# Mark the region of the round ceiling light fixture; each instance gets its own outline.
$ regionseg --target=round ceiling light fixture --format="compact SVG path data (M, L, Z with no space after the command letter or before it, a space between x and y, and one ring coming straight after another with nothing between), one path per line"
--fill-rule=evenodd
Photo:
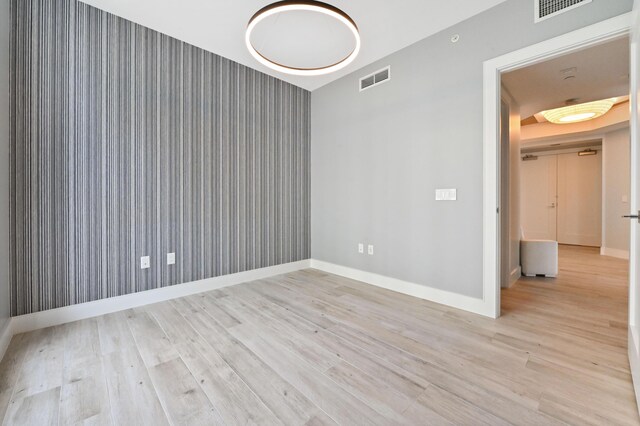
M335 72L349 65L356 57L360 51L361 41L358 28L354 21L343 11L331 5L317 1L280 1L262 8L250 19L246 29L245 40L246 46L253 57L262 64L274 70L289 74L304 76L316 76ZM287 65L278 60L270 59L267 54L261 53L252 42L252 34L258 25L270 17L288 12L306 12L319 13L334 19L345 27L353 36L355 44L352 50L345 56L329 64L320 66L304 67L293 65Z
M609 112L618 99L616 98L612 98L603 100L564 107L556 109L541 112L542 116L549 122L557 124L567 124L581 122L591 120L602 116Z

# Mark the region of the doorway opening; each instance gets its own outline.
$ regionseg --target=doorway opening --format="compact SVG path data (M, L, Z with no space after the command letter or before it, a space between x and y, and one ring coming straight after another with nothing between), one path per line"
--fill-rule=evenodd
M628 266L630 239L630 221L622 217L630 212L631 178L629 83L630 39L624 36L501 74L500 207L500 258L501 310L503 314L526 310L543 299L550 308L549 298L569 303L606 290L612 304L608 318L613 323L626 324L628 300ZM626 327L618 333L622 343L627 339ZM598 110L599 102L607 107Z
M629 38L625 36L512 71L501 75L501 235L501 287L507 289L513 286L521 275L546 277L546 283L552 283L557 276L561 283L562 271L581 253L585 255L596 254L624 259L629 259L630 221L622 217L630 212L630 138L629 77L630 53ZM619 262L615 265L625 275L628 270L627 263Z
M579 316L588 320L590 311L620 326L608 332L609 338L615 336L621 345L626 344L630 231L630 220L622 217L630 212L631 176L629 84L630 40L625 36L509 72L501 74L501 177L500 181L501 281L501 311L503 315L543 309L557 316ZM582 305L569 314L567 306ZM593 102L602 102L606 108L598 110L599 104ZM590 322L583 331L589 332Z
M632 32L633 14L622 15L504 55L484 62L484 128L483 161L484 167L483 190L483 244L484 248L483 265L483 281L484 285L483 308L487 315L498 318L501 312L500 308L502 263L502 250L511 245L502 244L506 239L502 229L506 223L499 218L508 215L508 203L504 203L504 194L515 189L507 189L500 184L505 165L501 157L506 156L501 148L501 130L505 130L505 120L500 120L501 104L505 99L501 97L502 76L510 72L557 58L629 36ZM636 126L635 113L631 113L631 123L632 141ZM632 188L630 202L633 209L636 205L635 189ZM636 73L632 70L629 74L632 87L636 84ZM635 251L635 245L632 238L630 253L633 259ZM633 319L635 310L633 302L629 307L630 315ZM631 175L636 176L635 164L632 160ZM631 142L632 158L635 158L635 144ZM631 42L633 52L637 46L637 42L634 38ZM633 281L635 274L632 261L630 272ZM519 158L519 152L512 151L510 156ZM630 299L635 300L633 285ZM518 120L512 120L520 123L521 119L518 113ZM631 104L635 109L635 103L633 98ZM632 57L632 68L636 60ZM509 129L516 127L510 125Z

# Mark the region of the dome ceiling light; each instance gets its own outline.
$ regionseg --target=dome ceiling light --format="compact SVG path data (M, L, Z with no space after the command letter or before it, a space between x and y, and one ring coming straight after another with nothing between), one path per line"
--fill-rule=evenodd
M549 122L557 124L567 124L581 122L591 120L602 116L609 112L618 99L616 98L612 98L603 100L564 107L556 109L541 112L540 114Z
M250 20L246 28L245 42L249 51L257 61L274 70L288 74L304 76L315 76L335 72L349 65L358 55L361 45L359 30L355 23L345 12L331 5L317 1L281 1L269 5L259 10ZM342 33L342 41L345 35L353 39L353 46L334 48L336 39ZM326 34L310 34L315 29L323 30ZM287 34L287 28L293 29ZM260 41L252 40L259 37ZM306 64L297 63L306 61Z

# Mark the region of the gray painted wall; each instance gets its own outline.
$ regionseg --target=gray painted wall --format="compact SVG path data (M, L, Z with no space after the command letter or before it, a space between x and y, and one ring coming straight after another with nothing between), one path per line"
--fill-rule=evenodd
M595 0L590 4L536 25L533 21L534 0L511 0L442 32L408 47L312 93L312 201L312 254L313 258L475 297L482 297L482 64L486 60L631 10L632 0ZM358 78L387 65L392 65L392 81L359 94ZM458 202L434 202L435 188L458 188ZM375 244L375 256L357 254L358 242ZM455 33L462 37L456 45L449 39Z
M9 0L0 0L0 333L4 330L9 314L9 282L8 278L9 240L9 164L9 59Z
M12 0L12 107L11 312L18 315L309 258L309 153L310 95L307 91L73 0ZM151 255L151 269L140 270L140 256ZM176 252L177 265L166 266L166 254Z
M630 221L621 216L631 214L629 201L623 203L623 197L630 198L630 130L627 128L605 134L603 141L603 200L604 204L603 227L603 247L610 249L614 249L628 252L630 248Z

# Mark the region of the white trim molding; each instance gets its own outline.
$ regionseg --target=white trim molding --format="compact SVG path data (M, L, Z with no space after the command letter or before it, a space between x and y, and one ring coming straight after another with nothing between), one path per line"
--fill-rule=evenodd
M632 379L634 389L636 398L637 406L640 407L640 357L638 335L636 327L630 325L628 335L628 354Z
M498 146L500 139L499 120L500 116L501 74L561 56L565 54L609 41L629 34L632 23L632 13L627 13L524 48L484 62L483 67L483 113L483 252L483 303L494 319L500 316L499 244L499 226L498 203L499 179Z
M638 197L638 181L640 177L640 171L638 167L640 136L640 33L639 25L640 21L640 0L634 0L631 21L631 35L630 58L631 67L630 72L630 91L631 95L630 102L631 106L630 123L630 151L631 161L630 212L637 211L640 205ZM640 255L637 236L640 229L637 221L631 221L630 229L629 296L629 327L628 350L629 360L637 404L640 410L640 341L638 337L638 319L639 299L638 295L640 282L637 265Z
M613 257L621 259L629 260L630 256L629 250L613 249L614 248L601 247L600 252L601 256L606 256Z
M156 289L110 298L19 316L12 318L12 331L13 335L93 317L137 307L165 301L261 279L309 268L310 264L309 260L295 262L232 274Z
M490 316L482 300L417 284L316 260L305 260L296 262L206 279L173 286L79 304L13 317L0 337L0 354L3 355L13 335L62 324L165 301L252 281L271 277L309 268L313 268L373 285L449 306L483 315Z
M13 329L12 318L8 318L4 327L0 332L0 360L2 360L8 348L12 338L14 334Z
M310 267L315 269L336 275L348 278L393 291L466 311L491 317L493 312L487 310L487 306L482 299L466 296L451 292L393 278L373 273L318 260L312 258Z
M519 266L513 270L510 275L509 284L509 288L515 284L522 276L522 270L521 266Z

